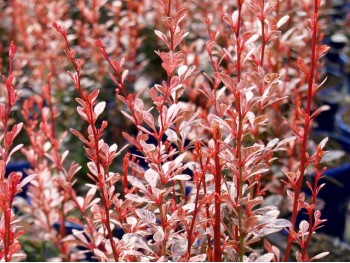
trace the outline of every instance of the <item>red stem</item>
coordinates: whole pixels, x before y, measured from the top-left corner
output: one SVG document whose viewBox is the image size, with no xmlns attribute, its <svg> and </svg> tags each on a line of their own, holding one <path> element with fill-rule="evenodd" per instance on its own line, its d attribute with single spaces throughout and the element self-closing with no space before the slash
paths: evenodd
<svg viewBox="0 0 350 263">
<path fill-rule="evenodd" d="M 92 117 L 93 108 L 87 97 L 83 96 L 81 89 L 80 78 L 80 70 L 74 60 L 75 59 L 70 59 L 70 60 L 74 67 L 77 73 L 77 89 L 81 98 L 87 102 L 89 108 L 90 116 L 89 116 L 91 121 L 89 123 L 91 126 L 93 134 L 94 145 L 94 149 L 96 156 L 96 163 L 98 174 L 101 174 L 100 166 L 99 153 L 98 138 L 96 128 L 93 122 L 93 115 Z M 103 223 L 107 229 L 108 235 L 113 253 L 114 259 L 116 261 L 118 261 L 118 255 L 113 237 L 113 234 L 110 225 L 110 219 L 109 212 L 108 201 L 105 195 L 103 185 L 104 187 L 103 182 L 99 181 L 99 189 L 101 193 L 101 198 L 103 207 L 105 211 L 106 217 L 106 222 Z M 65 34 L 62 34 L 65 40 L 68 51 L 70 51 L 70 48 L 68 40 Z"/>
<path fill-rule="evenodd" d="M 110 241 L 113 254 L 115 261 L 118 261 L 118 255 L 113 237 L 113 234 L 110 225 L 110 217 L 109 212 L 108 201 L 105 195 L 104 186 L 104 182 L 105 176 L 103 176 L 103 182 L 99 181 L 99 186 L 101 194 L 101 198 L 103 206 L 105 211 L 106 217 L 106 221 L 104 224 L 107 229 L 108 235 Z M 90 109 L 89 109 L 91 121 L 90 125 L 91 125 L 92 130 L 93 134 L 95 151 L 96 157 L 96 163 L 98 174 L 101 174 L 100 163 L 99 154 L 98 137 L 95 125 L 92 123 L 93 119 L 92 112 L 93 112 L 93 108 L 91 104 L 87 99 L 86 101 Z M 80 83 L 80 78 L 79 81 Z"/>
<path fill-rule="evenodd" d="M 192 257 L 191 256 L 191 249 L 193 241 L 192 238 L 194 228 L 196 220 L 197 215 L 199 211 L 198 208 L 199 197 L 199 193 L 201 185 L 202 182 L 205 175 L 206 174 L 202 174 L 201 180 L 200 181 L 197 187 L 196 195 L 195 200 L 195 206 L 193 214 L 193 216 L 191 224 L 190 229 L 188 232 L 188 250 L 187 248 L 188 258 Z"/>
<path fill-rule="evenodd" d="M 51 122 L 52 138 L 55 138 L 56 133 L 55 116 L 53 106 L 52 96 L 51 91 L 52 91 L 50 82 L 51 76 L 50 74 L 47 79 L 48 91 L 48 100 L 50 112 L 51 118 Z"/>
<path fill-rule="evenodd" d="M 302 142 L 301 152 L 300 175 L 297 180 L 295 190 L 291 222 L 293 227 L 294 232 L 296 220 L 298 213 L 298 203 L 304 178 L 305 172 L 307 165 L 307 160 L 306 156 L 307 152 L 307 146 L 309 135 L 309 131 L 311 119 L 310 116 L 312 97 L 313 96 L 312 91 L 314 80 L 314 75 L 316 60 L 317 23 L 318 15 L 318 8 L 317 1 L 319 0 L 314 0 L 314 13 L 313 22 L 312 39 L 312 43 L 311 62 L 309 75 L 308 80 L 307 105 L 306 104 L 305 121 L 304 132 Z M 288 237 L 288 242 L 283 261 L 288 261 L 292 243 L 293 243 L 294 239 L 290 230 Z"/>
<path fill-rule="evenodd" d="M 221 241 L 221 233 L 220 229 L 221 223 L 221 219 L 220 215 L 221 213 L 220 205 L 221 187 L 221 167 L 219 155 L 220 150 L 219 133 L 219 128 L 218 124 L 214 127 L 214 131 L 215 153 L 214 151 L 215 157 L 215 216 L 214 221 L 215 219 L 214 228 L 214 261 L 219 262 L 222 260 Z"/>
<path fill-rule="evenodd" d="M 101 174 L 100 165 L 99 155 L 98 138 L 95 125 L 94 126 L 92 112 L 93 112 L 93 108 L 91 104 L 85 96 L 84 97 L 81 90 L 80 77 L 80 70 L 73 59 L 70 59 L 70 60 L 74 67 L 77 73 L 77 89 L 80 96 L 80 97 L 88 103 L 90 114 L 90 120 L 92 120 L 88 123 L 90 124 L 92 129 L 94 142 L 94 149 L 96 156 L 96 163 L 98 174 Z M 103 182 L 99 182 L 99 189 L 101 193 L 101 198 L 103 207 L 105 211 L 106 217 L 106 222 L 104 222 L 104 224 L 107 229 L 108 235 L 111 245 L 113 253 L 114 259 L 116 261 L 118 261 L 118 255 L 113 237 L 112 231 L 110 227 L 110 221 L 108 204 L 103 190 Z M 69 43 L 67 38 L 64 33 L 63 36 L 65 40 L 68 51 L 70 51 L 70 48 Z"/>
<path fill-rule="evenodd" d="M 242 198 L 243 176 L 241 148 L 242 148 L 242 141 L 243 121 L 243 117 L 241 111 L 241 103 L 240 98 L 241 94 L 239 91 L 236 96 L 238 116 L 239 121 L 238 126 L 237 142 L 236 147 L 236 156 L 238 161 L 239 169 L 239 173 L 237 185 L 238 193 L 238 198 L 237 202 L 238 206 L 237 208 L 238 218 L 239 245 L 239 260 L 243 263 L 244 250 L 243 225 L 243 221 L 242 208 L 240 204 Z M 241 49 L 240 36 L 241 18 L 242 8 L 240 0 L 238 0 L 238 14 L 237 29 L 235 34 L 236 40 L 237 46 L 238 44 L 237 51 L 237 83 L 241 82 Z"/>
<path fill-rule="evenodd" d="M 264 60 L 265 46 L 266 45 L 265 38 L 265 17 L 263 16 L 264 10 L 264 2 L 266 1 L 262 0 L 262 7 L 263 7 L 261 11 L 261 19 L 260 19 L 262 30 L 262 40 L 261 53 L 260 66 L 263 67 Z"/>
<path fill-rule="evenodd" d="M 207 234 L 207 251 L 206 251 L 209 263 L 211 260 L 212 262 L 212 255 L 211 250 L 212 252 L 211 241 L 211 235 L 209 234 Z M 208 220 L 209 220 L 210 216 L 209 210 L 209 206 L 208 202 L 205 206 L 205 209 L 207 221 L 207 228 L 210 228 L 210 224 Z M 207 194 L 206 182 L 204 179 L 203 184 L 203 186 L 204 196 L 208 195 Z M 201 167 L 203 167 L 202 162 L 201 163 Z M 208 160 L 209 162 L 209 159 Z"/>
<path fill-rule="evenodd" d="M 314 226 L 315 222 L 313 222 L 313 216 L 315 209 L 317 198 L 317 191 L 318 183 L 320 178 L 319 169 L 319 164 L 318 162 L 315 166 L 315 178 L 313 188 L 312 197 L 312 201 L 311 203 L 312 209 L 308 210 L 309 216 L 309 231 L 306 242 L 303 245 L 301 255 L 302 253 L 302 258 L 307 258 L 307 249 L 311 239 L 313 231 L 314 231 Z"/>
<path fill-rule="evenodd" d="M 11 239 L 10 241 L 11 231 L 11 214 L 12 206 L 14 195 L 14 189 L 12 189 L 8 186 L 9 190 L 11 190 L 10 196 L 8 197 L 8 201 L 5 206 L 6 208 L 4 212 L 5 237 L 4 241 L 4 257 L 6 262 L 11 261 L 10 251 Z M 2 121 L 3 123 L 3 138 L 6 138 L 8 134 L 8 121 L 12 105 L 10 99 L 10 89 L 13 87 L 8 87 L 8 83 L 4 83 L 6 84 L 8 102 L 6 114 L 5 113 Z M 10 145 L 8 145 L 4 140 L 4 150 L 2 160 L 6 165 L 8 158 L 8 153 Z M 12 74 L 13 57 L 10 56 L 10 63 L 8 76 L 11 76 Z M 2 171 L 0 180 L 2 181 L 5 179 L 5 175 Z"/>
<path fill-rule="evenodd" d="M 4 248 L 4 252 L 5 260 L 6 262 L 10 262 L 9 252 L 10 242 L 10 227 L 11 215 L 11 211 L 10 207 L 13 205 L 11 203 L 10 205 L 7 209 L 4 214 L 5 220 L 5 233 Z"/>
</svg>

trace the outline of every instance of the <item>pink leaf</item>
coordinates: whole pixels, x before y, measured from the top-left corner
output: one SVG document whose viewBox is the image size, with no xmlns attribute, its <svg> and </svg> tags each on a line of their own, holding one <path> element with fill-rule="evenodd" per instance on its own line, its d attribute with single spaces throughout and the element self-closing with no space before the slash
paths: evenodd
<svg viewBox="0 0 350 263">
<path fill-rule="evenodd" d="M 304 234 L 308 232 L 309 228 L 309 224 L 306 220 L 302 220 L 299 225 L 299 228 L 301 232 L 302 233 Z"/>
<path fill-rule="evenodd" d="M 96 115 L 96 119 L 101 113 L 103 113 L 104 110 L 106 105 L 106 102 L 102 101 L 103 102 L 99 102 L 94 108 L 94 111 Z"/>
<path fill-rule="evenodd" d="M 20 145 L 15 146 L 11 151 L 8 157 L 9 158 L 16 152 L 22 148 L 23 146 L 23 144 L 18 144 Z"/>
<path fill-rule="evenodd" d="M 201 255 L 197 255 L 190 258 L 190 262 L 204 262 L 206 259 L 207 255 L 205 254 L 199 254 Z"/>
<path fill-rule="evenodd" d="M 330 253 L 328 252 L 323 252 L 315 256 L 311 259 L 311 261 L 315 260 L 320 259 L 328 255 Z"/>
<path fill-rule="evenodd" d="M 36 174 L 33 174 L 26 176 L 21 182 L 18 186 L 21 188 L 22 188 L 27 184 L 38 175 Z"/>
<path fill-rule="evenodd" d="M 145 172 L 144 176 L 147 182 L 149 183 L 151 187 L 156 187 L 159 177 L 159 174 L 155 171 L 153 169 L 149 169 Z"/>
<path fill-rule="evenodd" d="M 150 211 L 143 209 L 136 209 L 135 211 L 139 218 L 144 221 L 148 223 L 150 223 L 155 224 L 156 222 L 156 217 L 154 213 Z"/>
<path fill-rule="evenodd" d="M 154 31 L 157 36 L 162 40 L 163 40 L 163 41 L 168 47 L 168 40 L 165 34 L 160 31 L 156 30 Z"/>
<path fill-rule="evenodd" d="M 108 262 L 109 261 L 107 256 L 100 250 L 96 249 L 94 249 L 94 252 L 97 257 L 102 259 Z"/>
<path fill-rule="evenodd" d="M 157 227 L 157 231 L 153 236 L 153 238 L 155 242 L 160 242 L 164 240 L 165 235 L 163 230 L 162 227 L 157 226 L 159 227 Z"/>
<path fill-rule="evenodd" d="M 280 19 L 279 20 L 276 25 L 277 28 L 279 28 L 283 25 L 289 20 L 289 16 L 287 15 L 285 16 L 284 16 Z"/>
<path fill-rule="evenodd" d="M 181 174 L 173 176 L 171 180 L 179 180 L 186 181 L 191 179 L 191 176 L 189 175 L 184 174 Z"/>
</svg>

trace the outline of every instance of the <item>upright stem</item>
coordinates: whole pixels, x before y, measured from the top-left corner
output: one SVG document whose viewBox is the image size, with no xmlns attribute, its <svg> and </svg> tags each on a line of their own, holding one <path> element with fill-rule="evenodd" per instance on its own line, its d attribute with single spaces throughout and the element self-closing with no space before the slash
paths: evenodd
<svg viewBox="0 0 350 263">
<path fill-rule="evenodd" d="M 4 248 L 4 252 L 5 260 L 6 262 L 10 262 L 9 254 L 10 240 L 10 227 L 11 215 L 11 211 L 9 207 L 4 213 L 5 223 L 5 233 Z M 12 204 L 11 205 L 12 207 Z"/>
<path fill-rule="evenodd" d="M 321 174 L 319 170 L 319 160 L 318 163 L 315 164 L 315 176 L 312 194 L 312 203 L 311 201 L 312 209 L 310 210 L 308 210 L 309 216 L 309 230 L 306 241 L 304 244 L 304 246 L 302 248 L 301 255 L 302 253 L 302 258 L 306 258 L 307 254 L 307 249 L 311 239 L 313 231 L 314 231 L 314 224 L 317 222 L 313 222 L 313 217 L 315 209 L 317 198 L 317 190 L 319 181 Z"/>
<path fill-rule="evenodd" d="M 118 261 L 118 255 L 113 237 L 113 234 L 110 225 L 110 218 L 109 211 L 108 200 L 105 195 L 104 186 L 103 182 L 99 182 L 102 203 L 105 211 L 106 217 L 105 227 L 107 228 L 108 235 L 113 253 L 114 259 L 116 261 Z M 90 124 L 92 129 L 95 145 L 94 143 L 96 158 L 96 163 L 98 174 L 101 174 L 100 164 L 99 153 L 98 138 L 96 128 L 92 123 Z M 90 115 L 91 120 L 93 120 L 92 111 L 93 113 L 93 108 L 91 104 L 89 102 L 90 111 L 91 117 Z M 104 182 L 105 178 L 103 178 Z"/>
<path fill-rule="evenodd" d="M 97 168 L 98 175 L 102 174 L 101 173 L 99 153 L 98 136 L 95 125 L 93 122 L 93 116 L 92 114 L 93 110 L 93 106 L 88 99 L 88 95 L 83 93 L 81 89 L 81 84 L 80 69 L 77 65 L 74 59 L 69 55 L 69 59 L 75 69 L 77 73 L 77 82 L 75 83 L 80 97 L 88 104 L 90 115 L 89 117 L 90 121 L 88 121 L 91 126 L 93 135 L 94 146 L 95 156 L 96 154 L 95 160 Z M 110 225 L 110 218 L 109 211 L 108 200 L 105 195 L 104 186 L 104 181 L 105 177 L 103 174 L 103 179 L 99 181 L 99 189 L 101 193 L 101 198 L 103 207 L 105 211 L 106 217 L 106 222 L 103 223 L 107 230 L 115 262 L 118 261 L 118 254 L 115 243 L 113 238 L 113 234 Z M 62 34 L 66 43 L 67 48 L 69 53 L 71 51 L 68 39 L 65 32 L 61 28 L 56 25 L 56 30 Z"/>
<path fill-rule="evenodd" d="M 213 257 L 212 256 L 212 252 L 211 254 L 212 248 L 211 235 L 209 234 L 207 234 L 207 247 L 206 251 L 208 260 L 208 262 L 212 261 Z M 208 202 L 205 206 L 206 218 L 208 219 L 210 218 L 209 209 L 209 205 Z M 206 182 L 204 179 L 203 184 L 203 186 L 204 196 L 208 195 L 207 194 Z M 207 228 L 210 228 L 210 224 L 208 220 L 206 224 Z"/>
<path fill-rule="evenodd" d="M 262 42 L 261 51 L 260 66 L 263 67 L 264 60 L 265 46 L 266 45 L 265 38 L 265 17 L 262 15 L 261 19 L 260 19 L 262 30 Z M 263 8 L 264 6 L 264 2 L 266 1 L 262 0 L 263 4 Z M 262 10 L 262 14 L 264 12 L 264 10 Z"/>
<path fill-rule="evenodd" d="M 236 149 L 236 157 L 238 162 L 239 168 L 239 173 L 237 181 L 238 197 L 237 203 L 238 203 L 237 211 L 238 215 L 238 221 L 239 243 L 239 259 L 242 263 L 244 254 L 244 248 L 243 225 L 243 221 L 242 208 L 240 203 L 243 195 L 243 180 L 242 157 L 241 153 L 242 149 L 242 143 L 243 117 L 241 111 L 241 99 L 240 101 L 241 92 L 238 90 L 236 98 L 236 109 L 238 113 L 238 129 Z M 240 34 L 242 6 L 239 0 L 238 1 L 238 14 L 237 29 L 235 34 L 236 40 L 236 45 L 238 45 L 237 50 L 237 83 L 240 83 L 241 79 L 242 70 L 241 65 L 241 48 Z"/>
<path fill-rule="evenodd" d="M 4 214 L 5 236 L 3 241 L 4 245 L 4 258 L 6 262 L 11 261 L 10 249 L 11 243 L 11 216 L 13 200 L 15 194 L 12 189 L 10 192 L 9 190 L 9 195 L 5 201 L 7 204 L 4 205 L 5 209 L 2 209 Z M 9 84 L 11 85 L 9 88 L 8 83 L 5 83 L 7 92 L 7 108 L 2 118 L 3 132 L 3 138 L 7 138 L 8 134 L 8 121 L 10 114 L 11 108 L 13 105 L 11 102 L 10 94 L 12 86 L 12 83 Z M 2 160 L 5 165 L 8 161 L 8 153 L 10 149 L 11 145 L 7 145 L 5 139 L 3 139 L 4 147 L 3 146 Z M 12 44 L 10 47 L 9 63 L 10 61 L 8 77 L 9 79 L 12 74 L 13 64 L 13 59 L 14 53 L 12 56 L 11 53 Z M 0 181 L 5 181 L 5 169 L 1 169 L 0 176 Z"/>
<path fill-rule="evenodd" d="M 55 118 L 55 114 L 53 106 L 52 95 L 51 93 L 52 91 L 50 82 L 51 76 L 50 74 L 47 78 L 48 91 L 48 100 L 50 112 L 51 118 L 51 123 L 52 137 L 55 138 L 56 132 Z"/>
<path fill-rule="evenodd" d="M 293 227 L 294 232 L 296 220 L 298 213 L 298 201 L 300 196 L 302 185 L 304 179 L 305 171 L 307 164 L 307 160 L 306 156 L 307 150 L 307 146 L 309 135 L 309 131 L 311 119 L 310 116 L 312 97 L 312 91 L 314 80 L 314 75 L 316 60 L 317 33 L 318 9 L 318 0 L 314 0 L 314 12 L 312 34 L 312 43 L 311 62 L 308 80 L 307 104 L 306 106 L 305 117 L 304 132 L 302 141 L 301 152 L 300 174 L 297 180 L 296 185 L 293 203 L 293 206 L 291 222 Z M 284 258 L 284 261 L 288 261 L 288 260 L 292 244 L 294 240 L 291 231 L 288 236 L 288 241 L 286 250 Z"/>
<path fill-rule="evenodd" d="M 222 256 L 221 245 L 221 230 L 220 232 L 221 224 L 221 215 L 220 217 L 221 211 L 220 206 L 221 184 L 221 167 L 219 155 L 220 149 L 220 143 L 219 141 L 221 136 L 220 133 L 220 129 L 218 124 L 214 124 L 214 132 L 213 137 L 215 145 L 215 152 L 214 150 L 215 158 L 215 216 L 214 221 L 215 219 L 214 228 L 214 261 L 217 262 L 221 261 Z"/>
<path fill-rule="evenodd" d="M 193 214 L 193 218 L 191 223 L 190 228 L 188 232 L 188 246 L 187 250 L 188 254 L 188 258 L 192 257 L 191 256 L 191 250 L 192 244 L 194 240 L 192 240 L 192 237 L 196 221 L 196 218 L 199 211 L 198 207 L 199 199 L 199 193 L 201 185 L 202 182 L 205 175 L 206 174 L 202 174 L 202 177 L 197 187 L 196 195 L 195 200 L 195 208 Z"/>
</svg>

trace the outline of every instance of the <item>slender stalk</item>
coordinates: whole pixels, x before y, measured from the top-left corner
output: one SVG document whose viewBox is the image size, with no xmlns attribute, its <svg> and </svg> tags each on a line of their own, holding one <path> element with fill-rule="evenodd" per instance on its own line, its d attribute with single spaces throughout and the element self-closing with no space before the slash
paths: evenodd
<svg viewBox="0 0 350 263">
<path fill-rule="evenodd" d="M 202 182 L 205 175 L 206 174 L 202 174 L 201 179 L 197 188 L 195 200 L 195 206 L 193 214 L 193 218 L 191 223 L 190 228 L 188 232 L 188 249 L 187 247 L 188 258 L 192 257 L 191 256 L 191 249 L 193 241 L 192 239 L 193 231 L 195 226 L 196 220 L 197 215 L 199 211 L 198 208 L 199 197 L 199 193 Z"/>
<path fill-rule="evenodd" d="M 110 241 L 113 254 L 115 261 L 118 261 L 118 252 L 117 252 L 115 243 L 113 238 L 113 234 L 110 225 L 110 217 L 109 213 L 108 200 L 105 195 L 104 187 L 103 182 L 99 182 L 99 188 L 100 188 L 102 204 L 104 208 L 106 216 L 106 221 L 104 224 L 107 230 L 109 239 Z M 99 153 L 98 137 L 95 125 L 92 125 L 92 123 L 90 124 L 92 129 L 94 139 L 94 143 L 96 158 L 96 162 L 98 174 L 101 174 L 100 164 Z M 93 116 L 92 115 L 93 109 L 92 104 L 88 103 L 90 110 L 90 115 L 91 121 L 93 120 Z M 105 178 L 103 178 L 104 182 Z M 80 83 L 80 78 L 79 81 Z"/>
<path fill-rule="evenodd" d="M 243 219 L 241 203 L 238 206 L 238 221 L 239 241 L 239 259 L 242 263 L 243 261 L 244 251 L 244 247 L 243 228 Z M 239 204 L 241 200 L 243 196 L 243 170 L 241 164 L 242 157 L 241 156 L 241 136 L 242 138 L 241 134 L 238 139 L 239 139 L 237 144 L 238 156 L 238 161 L 240 166 L 239 169 L 238 194 L 238 198 Z M 240 118 L 239 123 L 239 128 L 242 128 L 242 118 Z"/>
<path fill-rule="evenodd" d="M 266 44 L 265 37 L 265 18 L 261 13 L 261 19 L 260 19 L 262 31 L 262 42 L 261 51 L 260 66 L 263 67 L 264 60 L 265 48 Z M 262 1 L 262 6 L 264 7 L 264 5 L 265 1 L 263 0 Z M 264 13 L 264 8 L 262 9 L 262 13 Z"/>
<path fill-rule="evenodd" d="M 302 253 L 302 258 L 306 258 L 307 254 L 307 249 L 311 239 L 313 231 L 314 231 L 314 223 L 316 223 L 317 222 L 313 222 L 313 216 L 315 209 L 317 198 L 317 192 L 318 184 L 321 174 L 319 171 L 319 162 L 318 162 L 315 167 L 315 176 L 312 194 L 312 201 L 311 203 L 312 209 L 308 210 L 309 218 L 309 229 L 308 233 L 307 238 L 302 248 L 301 255 Z"/>
<path fill-rule="evenodd" d="M 237 209 L 238 217 L 238 222 L 239 244 L 239 259 L 242 263 L 244 254 L 244 248 L 243 225 L 243 221 L 242 208 L 240 204 L 242 198 L 243 192 L 243 180 L 242 157 L 241 153 L 242 149 L 242 141 L 243 133 L 242 135 L 243 127 L 243 118 L 241 110 L 241 104 L 240 97 L 242 93 L 238 92 L 236 98 L 236 109 L 238 113 L 238 129 L 236 149 L 236 157 L 238 161 L 239 169 L 239 173 L 237 182 L 238 196 L 238 205 Z M 237 29 L 235 33 L 237 48 L 237 62 L 236 60 L 237 68 L 237 84 L 241 81 L 242 68 L 241 67 L 241 51 L 240 34 L 242 11 L 242 6 L 240 0 L 238 0 L 238 14 Z"/>
<path fill-rule="evenodd" d="M 5 206 L 2 206 L 4 215 L 5 237 L 3 241 L 4 257 L 5 261 L 7 262 L 11 261 L 10 249 L 11 243 L 11 216 L 14 194 L 15 196 L 14 190 L 8 186 L 9 193 L 8 200 L 5 200 L 6 203 Z M 4 147 L 1 149 L 3 150 L 2 157 L 2 162 L 6 165 L 8 161 L 9 155 L 8 155 L 11 145 L 8 145 L 5 140 L 8 136 L 8 122 L 12 106 L 10 94 L 11 94 L 12 83 L 5 83 L 7 92 L 7 104 L 5 112 L 2 117 L 3 135 L 3 139 Z M 8 78 L 12 77 L 13 64 L 13 60 L 15 49 L 15 45 L 11 41 L 9 56 L 9 67 Z M 0 181 L 5 181 L 5 169 L 1 169 L 0 176 Z"/>
<path fill-rule="evenodd" d="M 212 248 L 211 235 L 209 234 L 207 234 L 207 247 L 206 251 L 207 257 L 209 262 L 212 261 Z M 209 219 L 210 217 L 209 209 L 209 205 L 208 202 L 205 206 L 206 218 Z M 206 182 L 204 179 L 203 184 L 204 197 L 205 196 L 207 195 L 207 191 Z M 209 228 L 210 228 L 210 224 L 208 220 L 207 219 L 206 227 Z M 204 163 L 200 162 L 201 168 L 203 171 L 203 164 Z M 209 160 L 208 158 L 207 163 Z"/>
<path fill-rule="evenodd" d="M 168 5 L 167 16 L 170 17 L 171 11 L 171 4 L 172 0 L 169 0 L 168 3 Z"/>
<path fill-rule="evenodd" d="M 4 252 L 5 260 L 6 262 L 10 262 L 9 253 L 9 249 L 10 245 L 9 240 L 10 242 L 10 227 L 11 215 L 11 211 L 9 208 L 4 212 L 5 224 L 5 233 L 4 248 Z"/>
<path fill-rule="evenodd" d="M 164 214 L 163 210 L 162 203 L 160 203 L 159 208 L 160 213 L 161 223 L 164 233 L 165 233 L 165 225 Z M 162 246 L 161 253 L 162 256 L 166 255 L 166 239 L 164 238 L 162 242 Z"/>
<path fill-rule="evenodd" d="M 300 174 L 297 180 L 295 190 L 291 222 L 293 227 L 294 232 L 296 220 L 298 213 L 298 201 L 300 196 L 303 180 L 304 180 L 305 170 L 307 166 L 307 159 L 306 155 L 307 151 L 307 145 L 309 137 L 309 131 L 311 119 L 310 116 L 312 97 L 312 91 L 314 80 L 314 74 L 316 62 L 317 31 L 318 9 L 318 0 L 314 0 L 314 12 L 312 34 L 312 44 L 311 59 L 310 70 L 308 80 L 307 104 L 306 106 L 305 117 L 304 132 L 302 140 L 301 153 Z M 288 236 L 288 241 L 283 261 L 288 261 L 288 260 L 292 244 L 294 240 L 291 231 Z"/>
<path fill-rule="evenodd" d="M 221 136 L 220 131 L 219 125 L 215 123 L 214 128 L 214 132 L 213 137 L 215 145 L 215 152 L 214 150 L 215 158 L 215 216 L 214 221 L 215 219 L 214 228 L 214 255 L 213 259 L 217 262 L 221 261 L 222 257 L 221 244 L 221 233 L 220 229 L 221 225 L 221 215 L 220 203 L 221 189 L 221 167 L 219 155 L 220 149 L 220 143 L 219 141 Z"/>
<path fill-rule="evenodd" d="M 51 123 L 52 137 L 55 138 L 56 132 L 55 115 L 54 109 L 53 109 L 52 92 L 50 81 L 51 77 L 51 73 L 47 78 L 48 91 L 48 100 L 50 113 Z"/>
<path fill-rule="evenodd" d="M 88 105 L 89 110 L 90 114 L 88 121 L 91 127 L 93 135 L 94 148 L 95 154 L 95 159 L 94 161 L 96 164 L 98 175 L 102 175 L 100 165 L 99 149 L 98 140 L 99 142 L 98 134 L 96 128 L 94 124 L 94 119 L 92 114 L 93 110 L 93 106 L 90 102 L 88 98 L 88 94 L 82 92 L 81 87 L 81 80 L 80 69 L 75 61 L 70 54 L 71 51 L 68 39 L 65 31 L 55 23 L 54 26 L 58 32 L 60 32 L 64 38 L 68 52 L 68 57 L 70 61 L 75 69 L 77 74 L 77 80 L 75 84 L 78 91 L 79 95 Z M 110 217 L 109 212 L 108 199 L 105 195 L 104 186 L 103 182 L 105 178 L 105 173 L 103 176 L 103 181 L 99 180 L 99 188 L 101 195 L 102 206 L 105 211 L 106 218 L 104 223 L 102 224 L 106 227 L 114 258 L 115 261 L 118 261 L 118 254 L 115 243 L 113 238 L 113 234 L 110 225 Z"/>
</svg>

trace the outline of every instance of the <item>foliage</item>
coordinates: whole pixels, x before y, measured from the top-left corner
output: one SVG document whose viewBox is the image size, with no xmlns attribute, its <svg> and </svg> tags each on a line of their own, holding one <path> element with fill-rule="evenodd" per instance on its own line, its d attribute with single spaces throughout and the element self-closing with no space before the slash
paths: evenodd
<svg viewBox="0 0 350 263">
<path fill-rule="evenodd" d="M 309 255 L 307 249 L 312 235 L 325 221 L 316 207 L 317 195 L 324 185 L 317 185 L 325 169 L 320 169 L 326 139 L 321 142 L 314 152 L 308 153 L 308 144 L 314 118 L 325 108 L 315 109 L 312 102 L 318 88 L 321 58 L 329 49 L 321 44 L 323 19 L 319 16 L 321 1 L 270 0 L 204 1 L 159 0 L 156 5 L 150 1 L 71 1 L 27 0 L 2 3 L 1 26 L 9 39 L 14 39 L 9 48 L 8 72 L 1 87 L 0 117 L 2 122 L 0 173 L 0 259 L 7 261 L 23 255 L 19 238 L 26 227 L 31 229 L 22 242 L 29 252 L 45 246 L 56 252 L 51 255 L 65 261 L 96 259 L 103 261 L 288 261 L 292 244 L 297 243 L 300 247 L 295 256 L 298 261 L 312 261 L 328 254 Z M 22 179 L 20 173 L 4 174 L 11 155 L 19 149 L 31 166 L 28 177 Z M 284 255 L 265 238 L 284 229 L 289 233 Z M 305 173 L 311 166 L 314 170 L 313 181 L 306 182 L 312 193 L 311 201 L 306 200 L 301 188 L 306 180 Z M 20 105 L 23 124 L 9 118 L 16 103 Z M 28 202 L 14 197 L 29 180 Z M 13 142 L 23 126 L 28 140 L 24 146 Z M 301 209 L 307 209 L 309 220 L 296 225 L 296 218 Z M 103 83 L 113 83 L 115 98 L 110 98 L 111 88 Z M 21 87 L 23 100 L 19 101 L 19 93 L 15 86 Z M 20 213 L 13 214 L 15 204 Z"/>
</svg>

